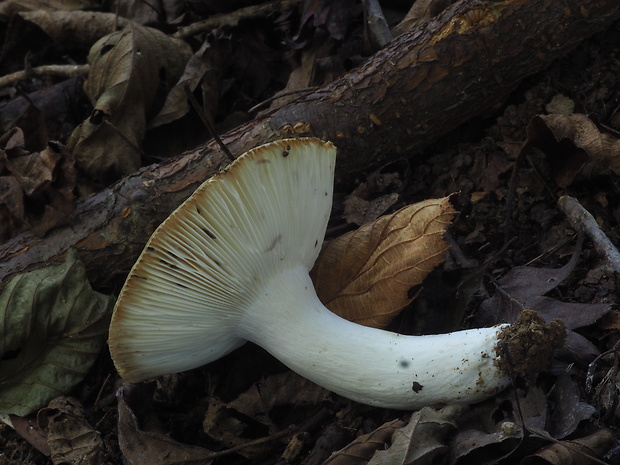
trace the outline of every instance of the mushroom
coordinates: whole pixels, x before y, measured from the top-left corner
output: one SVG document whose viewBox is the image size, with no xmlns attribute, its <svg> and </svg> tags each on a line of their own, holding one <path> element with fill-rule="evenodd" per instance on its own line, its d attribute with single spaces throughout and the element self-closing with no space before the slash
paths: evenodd
<svg viewBox="0 0 620 465">
<path fill-rule="evenodd" d="M 508 386 L 509 378 L 499 366 L 497 348 L 504 326 L 499 326 L 426 336 L 408 336 L 354 324 L 330 312 L 318 299 L 308 273 L 320 251 L 331 209 L 336 149 L 330 142 L 308 138 L 281 140 L 255 148 L 242 155 L 223 172 L 208 180 L 158 227 L 129 274 L 114 309 L 109 336 L 110 352 L 120 376 L 131 382 L 192 369 L 216 360 L 249 341 L 261 346 L 295 372 L 336 393 L 362 403 L 389 408 L 412 409 L 437 403 L 481 401 Z"/>
</svg>

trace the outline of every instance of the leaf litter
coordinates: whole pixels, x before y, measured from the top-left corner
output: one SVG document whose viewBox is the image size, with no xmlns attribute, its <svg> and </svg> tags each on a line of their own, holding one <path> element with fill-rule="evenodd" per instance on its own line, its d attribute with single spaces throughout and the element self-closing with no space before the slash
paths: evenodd
<svg viewBox="0 0 620 465">
<path fill-rule="evenodd" d="M 607 315 L 616 297 L 614 278 L 600 274 L 600 256 L 586 243 L 570 252 L 574 232 L 555 212 L 555 197 L 569 189 L 593 212 L 611 238 L 617 241 L 613 149 L 617 143 L 617 120 L 605 113 L 604 106 L 613 107 L 613 93 L 602 95 L 596 76 L 616 76 L 612 61 L 595 63 L 585 90 L 573 85 L 574 69 L 569 59 L 548 70 L 578 106 L 594 110 L 605 124 L 586 114 L 550 115 L 541 114 L 557 99 L 557 91 L 543 78 L 506 107 L 481 141 L 464 140 L 437 147 L 427 158 L 412 160 L 401 174 L 397 194 L 368 200 L 361 192 L 347 198 L 366 209 L 355 217 L 350 206 L 344 222 L 366 224 L 387 208 L 392 219 L 380 219 L 365 228 L 379 231 L 397 215 L 394 210 L 422 199 L 444 197 L 460 191 L 457 219 L 450 229 L 451 247 L 438 240 L 430 249 L 439 264 L 450 250 L 444 271 L 464 273 L 455 264 L 456 249 L 473 264 L 482 263 L 457 307 L 466 309 L 468 327 L 513 320 L 526 308 L 534 308 L 548 321 L 559 316 L 569 328 L 567 349 L 559 355 L 549 373 L 518 382 L 514 389 L 473 407 L 426 408 L 412 414 L 386 412 L 355 405 L 307 383 L 255 349 L 247 349 L 207 368 L 157 381 L 157 389 L 136 385 L 137 396 L 107 380 L 93 384 L 92 374 L 73 393 L 81 399 L 57 397 L 33 419 L 12 416 L 17 430 L 41 450 L 36 463 L 56 462 L 77 463 L 91 456 L 130 463 L 193 463 L 213 457 L 216 463 L 273 462 L 280 456 L 294 463 L 320 463 L 332 453 L 328 462 L 466 463 L 502 460 L 507 463 L 583 463 L 584 453 L 602 456 L 618 443 L 611 432 L 596 421 L 613 426 L 618 397 L 617 353 L 609 352 L 592 368 L 593 392 L 583 393 L 584 372 L 595 356 L 615 345 L 618 328 Z M 158 73 L 131 74 L 133 64 L 95 73 L 88 79 L 93 109 L 83 126 L 110 117 L 109 131 L 99 140 L 87 130 L 74 136 L 79 142 L 93 137 L 93 163 L 78 155 L 82 194 L 99 188 L 85 185 L 84 172 L 105 184 L 148 163 L 159 141 L 182 138 L 178 128 L 199 128 L 180 91 L 185 82 L 200 96 L 207 114 L 221 127 L 232 127 L 235 121 L 251 119 L 251 108 L 278 90 L 293 91 L 328 81 L 362 58 L 358 10 L 314 0 L 276 17 L 237 21 L 225 31 L 227 37 L 211 51 L 205 40 L 187 39 L 193 53 L 180 52 L 181 62 L 172 66 L 161 53 L 168 80 L 162 93 Z M 41 234 L 70 218 L 75 193 L 69 157 L 62 144 L 48 144 L 47 134 L 40 133 L 41 147 L 14 144 L 22 171 L 4 161 L 3 208 L 10 210 L 2 224 L 10 225 L 5 239 L 29 228 Z M 402 332 L 416 332 L 410 302 L 421 286 L 425 292 L 438 293 L 422 278 L 401 283 L 398 298 L 371 297 L 385 316 L 371 324 L 384 327 L 395 315 Z M 512 232 L 520 237 L 515 245 L 494 256 L 503 245 L 508 181 L 519 147 L 528 163 L 521 165 Z M 119 10 L 137 31 L 165 17 L 163 10 L 127 1 Z M 9 2 L 0 5 L 0 19 L 20 10 L 81 9 L 88 2 Z M 167 2 L 168 30 L 211 9 L 203 4 L 189 11 L 176 2 Z M 36 33 L 0 66 L 22 66 L 21 49 L 38 50 L 35 60 L 58 53 L 30 44 Z M 1 428 L 0 446 L 24 454 L 25 447 L 10 429 Z M 50 185 L 61 192 L 63 209 L 53 202 L 43 209 Z M 133 94 L 152 93 L 140 99 L 126 99 L 126 90 L 103 97 L 115 85 L 127 86 Z M 423 11 L 412 14 L 417 21 L 443 2 L 416 2 Z M 366 254 L 354 249 L 361 263 L 371 262 L 376 246 L 366 246 Z M 451 311 L 449 303 L 436 328 L 451 327 Z M 86 34 L 71 55 L 83 61 L 78 52 L 91 46 Z M 117 437 L 101 443 L 98 435 L 109 438 L 113 428 L 105 429 L 117 417 Z M 546 260 L 548 266 L 517 266 L 534 258 Z M 422 260 L 406 249 L 399 254 L 415 265 Z M 89 438 L 92 448 L 80 454 L 80 437 Z M 585 46 L 604 53 L 607 45 L 594 42 Z M 362 230 L 336 240 L 345 241 L 368 234 Z M 107 363 L 97 367 L 114 379 L 114 371 Z M 31 140 L 35 131 L 26 129 L 26 117 L 19 125 Z M 154 48 L 169 49 L 168 34 Z M 317 420 L 318 425 L 297 429 L 309 418 Z M 35 422 L 41 435 L 26 436 Z M 105 44 L 104 58 L 118 43 Z M 410 267 L 399 257 L 395 269 Z M 174 141 L 175 153 L 182 151 L 182 141 Z M 123 52 L 136 53 L 136 48 L 122 46 Z M 602 178 L 611 190 L 593 182 Z M 60 36 L 56 43 L 66 45 L 67 37 Z M 33 13 L 29 18 L 45 18 L 45 14 Z M 142 44 L 141 54 L 154 46 Z M 70 438 L 74 447 L 61 448 Z M 234 452 L 213 456 L 234 447 Z"/>
</svg>

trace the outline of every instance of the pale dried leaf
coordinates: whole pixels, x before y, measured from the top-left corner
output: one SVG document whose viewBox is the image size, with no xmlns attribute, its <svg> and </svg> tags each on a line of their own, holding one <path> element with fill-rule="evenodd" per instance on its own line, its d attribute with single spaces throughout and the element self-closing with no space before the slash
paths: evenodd
<svg viewBox="0 0 620 465">
<path fill-rule="evenodd" d="M 406 207 L 391 215 L 384 216 L 373 222 L 342 236 L 326 245 L 311 272 L 319 298 L 333 312 L 351 321 L 368 326 L 385 327 L 413 298 L 408 294 L 412 287 L 420 285 L 426 276 L 445 259 L 444 255 L 448 247 L 443 236 L 455 213 L 449 197 L 441 199 L 432 199 Z"/>
</svg>

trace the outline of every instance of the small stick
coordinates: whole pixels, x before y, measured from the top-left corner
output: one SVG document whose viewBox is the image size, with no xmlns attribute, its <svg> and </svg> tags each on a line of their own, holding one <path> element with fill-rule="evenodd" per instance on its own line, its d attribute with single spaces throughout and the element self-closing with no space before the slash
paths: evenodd
<svg viewBox="0 0 620 465">
<path fill-rule="evenodd" d="M 602 254 L 608 262 L 614 272 L 620 273 L 620 253 L 610 240 L 600 228 L 595 219 L 575 198 L 568 196 L 562 196 L 558 201 L 558 205 L 565 214 L 574 229 L 581 233 L 585 233 L 594 244 L 598 252 Z"/>
</svg>

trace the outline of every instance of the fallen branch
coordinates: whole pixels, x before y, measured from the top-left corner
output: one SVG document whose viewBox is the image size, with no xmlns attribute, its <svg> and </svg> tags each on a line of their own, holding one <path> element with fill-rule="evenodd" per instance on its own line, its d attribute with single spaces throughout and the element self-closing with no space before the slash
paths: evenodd
<svg viewBox="0 0 620 465">
<path fill-rule="evenodd" d="M 235 155 L 261 144 L 282 137 L 314 136 L 333 141 L 338 148 L 337 182 L 352 178 L 389 161 L 415 153 L 470 118 L 494 110 L 525 77 L 536 72 L 589 36 L 604 29 L 620 16 L 620 2 L 614 0 L 508 0 L 497 2 L 462 0 L 434 19 L 397 38 L 367 61 L 333 83 L 311 92 L 225 134 L 221 138 Z M 105 190 L 81 202 L 67 226 L 53 231 L 43 238 L 24 233 L 0 247 L 0 287 L 15 273 L 36 268 L 59 258 L 71 247 L 77 248 L 96 288 L 104 289 L 118 285 L 119 279 L 125 276 L 153 229 L 202 182 L 227 163 L 215 143 L 211 141 L 203 147 L 182 157 L 143 169 Z"/>
</svg>

